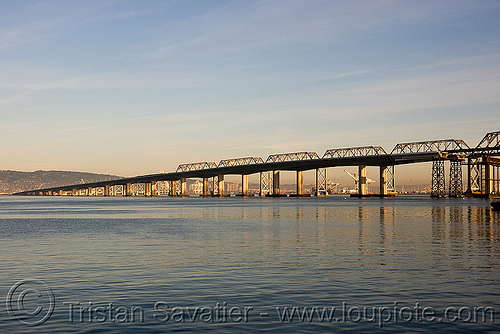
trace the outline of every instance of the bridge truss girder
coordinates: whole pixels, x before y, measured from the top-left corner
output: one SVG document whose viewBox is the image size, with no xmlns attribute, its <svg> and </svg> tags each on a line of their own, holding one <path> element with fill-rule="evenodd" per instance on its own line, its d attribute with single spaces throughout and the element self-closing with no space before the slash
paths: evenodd
<svg viewBox="0 0 500 334">
<path fill-rule="evenodd" d="M 497 155 L 500 148 L 500 131 L 496 131 L 498 132 L 493 132 L 487 133 L 476 147 L 475 150 L 481 151 L 483 155 L 484 154 L 488 154 L 497 153 Z"/>
<path fill-rule="evenodd" d="M 227 167 L 238 166 L 254 164 L 259 164 L 264 163 L 263 159 L 260 157 L 246 157 L 244 158 L 227 159 L 219 161 L 218 167 Z"/>
<path fill-rule="evenodd" d="M 453 139 L 447 139 L 445 140 L 426 141 L 418 142 L 404 143 L 400 143 L 395 146 L 391 152 L 391 154 L 425 153 L 453 151 L 454 150 L 469 149 L 469 146 L 463 140 Z"/>
<path fill-rule="evenodd" d="M 330 158 L 340 158 L 357 157 L 361 157 L 379 155 L 387 155 L 386 151 L 380 146 L 366 146 L 362 147 L 355 147 L 349 148 L 331 149 L 327 150 L 321 159 Z"/>
<path fill-rule="evenodd" d="M 198 163 L 194 163 L 180 164 L 177 169 L 176 172 L 184 172 L 201 170 L 208 169 L 217 168 L 217 164 L 214 162 L 196 162 Z"/>
<path fill-rule="evenodd" d="M 267 163 L 272 162 L 277 162 L 296 161 L 311 160 L 316 159 L 320 159 L 320 158 L 316 152 L 297 152 L 295 153 L 291 153 L 279 154 L 271 155 L 267 158 L 265 162 Z"/>
</svg>

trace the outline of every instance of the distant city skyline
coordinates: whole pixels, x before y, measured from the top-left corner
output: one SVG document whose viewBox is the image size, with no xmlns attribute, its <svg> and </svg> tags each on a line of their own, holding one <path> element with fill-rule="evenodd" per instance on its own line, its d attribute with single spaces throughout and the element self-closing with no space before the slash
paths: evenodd
<svg viewBox="0 0 500 334">
<path fill-rule="evenodd" d="M 250 156 L 266 157 L 278 153 L 314 151 L 320 155 L 332 148 L 377 145 L 389 151 L 399 142 L 457 138 L 475 146 L 487 132 L 500 130 L 500 1 L 396 1 L 135 1 L 99 2 L 50 0 L 2 2 L 0 16 L 0 149 L 2 170 L 69 170 L 129 176 L 175 170 L 178 164 Z M 396 184 L 425 184 L 431 181 L 429 163 L 396 167 Z M 341 168 L 329 169 L 330 178 L 345 183 L 351 182 Z M 285 172 L 283 182 L 289 183 L 294 176 Z M 376 179 L 377 174 L 369 169 L 367 176 Z M 305 182 L 311 183 L 310 175 L 305 172 Z"/>
</svg>

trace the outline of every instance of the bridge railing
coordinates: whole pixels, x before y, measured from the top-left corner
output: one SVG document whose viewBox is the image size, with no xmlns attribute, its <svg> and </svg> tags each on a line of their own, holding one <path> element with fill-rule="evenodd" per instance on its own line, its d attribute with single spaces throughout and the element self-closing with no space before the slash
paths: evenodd
<svg viewBox="0 0 500 334">
<path fill-rule="evenodd" d="M 335 158 L 359 157 L 379 155 L 387 155 L 386 151 L 380 146 L 365 146 L 363 147 L 344 148 L 336 149 L 331 149 L 326 151 L 322 158 L 322 159 Z"/>
<path fill-rule="evenodd" d="M 423 153 L 442 152 L 456 150 L 465 149 L 469 149 L 469 146 L 463 140 L 451 139 L 444 140 L 428 141 L 405 143 L 400 143 L 395 146 L 391 152 L 391 154 L 419 153 Z"/>
<path fill-rule="evenodd" d="M 266 159 L 266 163 L 271 162 L 276 162 L 297 161 L 319 159 L 321 159 L 320 158 L 316 152 L 295 152 L 297 153 L 293 153 L 277 154 L 271 155 Z"/>
<path fill-rule="evenodd" d="M 259 164 L 264 163 L 263 159 L 260 157 L 247 157 L 243 158 L 238 158 L 221 160 L 218 165 L 218 167 L 225 167 L 238 166 L 254 164 Z"/>
<path fill-rule="evenodd" d="M 183 172 L 201 170 L 215 168 L 217 168 L 217 164 L 214 162 L 196 162 L 198 163 L 194 163 L 180 164 L 177 169 L 176 172 Z"/>
</svg>

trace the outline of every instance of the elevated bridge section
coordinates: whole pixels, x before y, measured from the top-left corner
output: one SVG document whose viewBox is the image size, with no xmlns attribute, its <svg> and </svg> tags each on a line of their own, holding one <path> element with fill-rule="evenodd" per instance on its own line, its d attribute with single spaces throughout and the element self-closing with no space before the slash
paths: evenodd
<svg viewBox="0 0 500 334">
<path fill-rule="evenodd" d="M 14 195 L 62 195 L 85 196 L 129 196 L 133 195 L 152 196 L 164 195 L 187 196 L 186 180 L 190 178 L 203 178 L 203 196 L 224 196 L 224 175 L 242 175 L 242 196 L 248 196 L 248 175 L 260 173 L 260 196 L 280 196 L 280 171 L 295 171 L 297 176 L 297 196 L 303 196 L 303 171 L 316 170 L 316 196 L 327 194 L 327 168 L 334 167 L 357 166 L 359 171 L 358 196 L 367 196 L 366 166 L 379 166 L 379 196 L 395 195 L 395 166 L 424 162 L 432 162 L 432 196 L 441 197 L 446 196 L 444 165 L 445 160 L 450 163 L 450 177 L 447 195 L 457 197 L 467 194 L 481 196 L 488 196 L 499 193 L 498 170 L 500 164 L 498 159 L 491 157 L 500 154 L 500 131 L 487 133 L 476 147 L 471 148 L 462 140 L 452 139 L 405 143 L 398 143 L 389 154 L 381 146 L 370 146 L 328 149 L 321 157 L 315 152 L 300 152 L 270 155 L 265 161 L 260 157 L 247 157 L 222 160 L 218 163 L 212 162 L 198 162 L 179 165 L 175 172 L 144 175 L 122 179 L 33 190 L 21 192 Z M 467 188 L 464 193 L 462 178 L 462 165 L 467 165 Z"/>
</svg>

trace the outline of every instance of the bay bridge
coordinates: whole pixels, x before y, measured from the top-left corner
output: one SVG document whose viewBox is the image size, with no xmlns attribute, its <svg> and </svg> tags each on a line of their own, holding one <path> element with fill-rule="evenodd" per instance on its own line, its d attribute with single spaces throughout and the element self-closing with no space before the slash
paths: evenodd
<svg viewBox="0 0 500 334">
<path fill-rule="evenodd" d="M 180 164 L 175 172 L 143 175 L 106 181 L 78 184 L 19 192 L 13 195 L 65 196 L 187 196 L 187 179 L 195 178 L 203 180 L 202 196 L 225 196 L 224 187 L 224 176 L 229 175 L 240 175 L 242 187 L 241 196 L 249 196 L 248 175 L 259 174 L 260 178 L 259 196 L 280 196 L 280 171 L 294 171 L 296 175 L 296 193 L 298 197 L 304 196 L 303 171 L 315 170 L 315 196 L 327 195 L 327 167 L 358 166 L 357 196 L 374 196 L 367 193 L 367 184 L 366 167 L 370 166 L 379 167 L 379 192 L 375 195 L 383 197 L 397 195 L 395 184 L 395 166 L 432 161 L 431 182 L 431 197 L 461 197 L 465 195 L 481 197 L 492 197 L 500 194 L 499 174 L 500 158 L 496 158 L 500 153 L 500 131 L 487 133 L 476 146 L 470 147 L 464 140 L 456 139 L 436 140 L 396 144 L 389 154 L 381 146 L 370 146 L 328 149 L 321 157 L 315 152 L 300 152 L 269 155 L 265 161 L 260 157 L 247 157 L 222 160 L 218 163 L 212 162 L 201 162 Z M 446 188 L 445 161 L 449 166 L 449 180 Z M 465 183 L 462 174 L 462 169 L 466 169 Z"/>
</svg>

